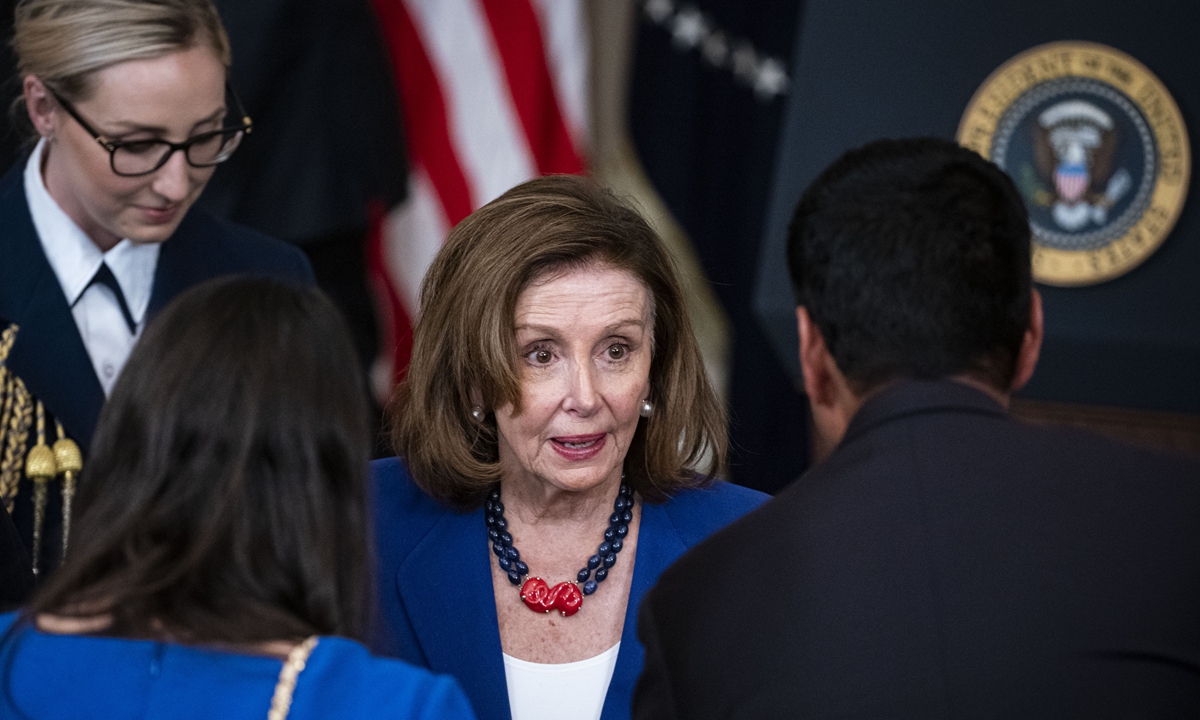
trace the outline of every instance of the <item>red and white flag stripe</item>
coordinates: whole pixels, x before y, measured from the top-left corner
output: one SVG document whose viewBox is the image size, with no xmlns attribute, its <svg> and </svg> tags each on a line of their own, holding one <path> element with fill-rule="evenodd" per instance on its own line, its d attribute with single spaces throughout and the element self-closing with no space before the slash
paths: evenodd
<svg viewBox="0 0 1200 720">
<path fill-rule="evenodd" d="M 385 217 L 370 250 L 370 270 L 385 302 L 385 323 L 391 334 L 393 378 L 404 372 L 411 344 L 411 320 L 417 315 L 420 281 L 449 230 L 469 213 L 523 181 L 542 174 L 582 172 L 587 123 L 587 39 L 581 0 L 373 0 L 392 58 L 399 89 L 410 161 L 409 198 Z"/>
</svg>

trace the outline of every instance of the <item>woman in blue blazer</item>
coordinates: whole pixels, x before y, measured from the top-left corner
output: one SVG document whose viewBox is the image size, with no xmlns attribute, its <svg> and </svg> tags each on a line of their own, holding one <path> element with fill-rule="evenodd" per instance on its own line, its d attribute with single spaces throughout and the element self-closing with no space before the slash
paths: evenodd
<svg viewBox="0 0 1200 720">
<path fill-rule="evenodd" d="M 76 442 L 86 459 L 99 412 L 147 322 L 181 291 L 206 279 L 231 274 L 270 276 L 311 285 L 314 276 L 301 251 L 193 207 L 218 165 L 231 157 L 252 127 L 226 82 L 231 50 L 217 11 L 208 0 L 23 0 L 15 9 L 13 46 L 18 60 L 23 104 L 38 141 L 29 156 L 0 179 L 0 313 L 16 331 L 6 368 L 22 381 L 23 408 L 40 406 L 49 424 L 49 443 L 62 436 Z M 62 519 L 72 497 L 61 471 L 47 478 L 39 510 L 34 501 L 36 481 L 0 471 L 0 493 L 43 580 L 56 567 L 66 541 Z M 0 430 L 0 442 L 8 442 L 23 458 L 34 437 L 14 423 Z"/>
<path fill-rule="evenodd" d="M 363 393 L 355 375 L 340 372 L 355 356 L 338 311 L 321 293 L 270 280 L 232 278 L 211 281 L 185 292 L 150 325 L 101 416 L 86 481 L 80 488 L 77 544 L 23 613 L 0 615 L 0 717 L 33 720 L 243 718 L 366 718 L 472 720 L 469 703 L 453 680 L 393 659 L 372 657 L 356 639 L 364 637 L 371 605 L 366 476 L 369 438 Z"/>
<path fill-rule="evenodd" d="M 626 718 L 643 655 L 634 630 L 638 602 L 663 570 L 692 545 L 762 502 L 763 494 L 711 480 L 725 458 L 724 416 L 709 385 L 669 254 L 645 220 L 584 177 L 558 176 L 529 181 L 480 209 L 454 229 L 425 277 L 410 369 L 394 400 L 394 442 L 401 459 L 380 460 L 373 466 L 381 619 L 373 640 L 376 649 L 458 678 L 480 718 Z"/>
</svg>

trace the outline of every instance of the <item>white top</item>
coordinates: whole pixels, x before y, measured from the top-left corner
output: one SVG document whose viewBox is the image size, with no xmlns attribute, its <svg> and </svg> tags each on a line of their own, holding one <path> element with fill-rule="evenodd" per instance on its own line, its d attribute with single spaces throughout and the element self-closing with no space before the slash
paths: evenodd
<svg viewBox="0 0 1200 720">
<path fill-rule="evenodd" d="M 71 307 L 76 326 L 106 397 L 110 392 L 142 331 L 151 294 L 160 248 L 158 243 L 135 244 L 125 238 L 107 252 L 102 252 L 61 208 L 46 189 L 41 171 L 41 160 L 45 142 L 42 138 L 31 154 L 24 172 L 24 187 L 32 220 L 45 254 Z M 107 263 L 121 288 L 136 326 L 134 333 L 130 333 L 115 294 L 105 285 L 97 283 L 87 287 L 102 263 Z"/>
<path fill-rule="evenodd" d="M 559 664 L 534 663 L 503 654 L 512 720 L 560 720 L 565 717 L 574 720 L 599 720 L 610 681 L 614 672 L 620 646 L 620 642 L 595 657 L 575 662 Z"/>
</svg>

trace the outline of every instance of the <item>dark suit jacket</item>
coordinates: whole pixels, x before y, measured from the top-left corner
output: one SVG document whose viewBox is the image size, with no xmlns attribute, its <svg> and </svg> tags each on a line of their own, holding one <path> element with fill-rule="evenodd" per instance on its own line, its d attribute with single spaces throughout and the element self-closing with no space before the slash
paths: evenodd
<svg viewBox="0 0 1200 720">
<path fill-rule="evenodd" d="M 17 163 L 0 181 L 0 316 L 20 326 L 6 366 L 19 377 L 53 417 L 61 421 L 67 434 L 77 441 L 86 456 L 105 397 L 56 276 L 43 251 L 32 222 L 23 188 L 24 161 Z M 310 284 L 314 282 L 310 265 L 301 251 L 257 232 L 216 218 L 200 208 L 192 208 L 173 236 L 162 244 L 146 319 L 150 319 L 183 290 L 214 277 L 235 274 L 270 276 Z M 43 558 L 56 559 L 60 550 L 61 500 L 56 492 L 50 492 Z M 31 542 L 30 481 L 23 480 L 13 518 L 26 543 Z"/>
<path fill-rule="evenodd" d="M 641 718 L 1200 718 L 1200 464 L 1127 446 L 1082 432 L 1031 426 L 1014 420 L 990 397 L 961 383 L 907 381 L 890 386 L 862 406 L 834 454 L 771 502 L 704 542 L 667 571 L 642 606 L 638 632 L 646 648 L 646 668 L 636 690 L 634 716 Z"/>
<path fill-rule="evenodd" d="M 480 720 L 508 720 L 510 713 L 490 565 L 492 559 L 482 507 L 466 513 L 445 508 L 420 491 L 396 457 L 373 462 L 374 504 L 381 623 L 370 642 L 374 651 L 454 676 L 464 688 Z M 755 491 L 720 482 L 710 489 L 683 492 L 665 504 L 643 505 L 634 573 L 618 658 L 603 709 L 604 720 L 628 718 L 633 686 L 642 665 L 642 649 L 635 636 L 636 607 L 665 567 L 702 539 L 763 502 L 768 497 Z"/>
</svg>

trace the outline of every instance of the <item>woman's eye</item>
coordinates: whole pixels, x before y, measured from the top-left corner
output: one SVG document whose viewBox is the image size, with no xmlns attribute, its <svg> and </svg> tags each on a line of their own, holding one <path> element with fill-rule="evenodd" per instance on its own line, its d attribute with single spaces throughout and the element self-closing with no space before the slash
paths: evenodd
<svg viewBox="0 0 1200 720">
<path fill-rule="evenodd" d="M 625 358 L 628 353 L 628 347 L 618 344 L 609 347 L 607 353 L 610 360 L 620 360 Z"/>
<path fill-rule="evenodd" d="M 531 359 L 537 364 L 547 364 L 552 360 L 553 356 L 549 350 L 542 349 L 533 351 L 530 355 Z"/>
<path fill-rule="evenodd" d="M 120 147 L 121 151 L 136 155 L 141 155 L 148 154 L 157 150 L 162 147 L 162 144 L 156 141 L 131 141 L 123 143 Z"/>
</svg>

